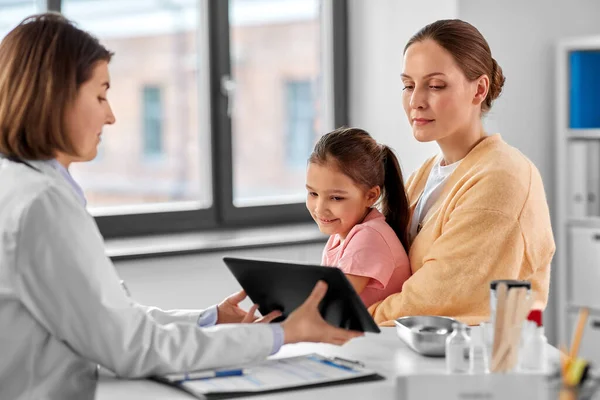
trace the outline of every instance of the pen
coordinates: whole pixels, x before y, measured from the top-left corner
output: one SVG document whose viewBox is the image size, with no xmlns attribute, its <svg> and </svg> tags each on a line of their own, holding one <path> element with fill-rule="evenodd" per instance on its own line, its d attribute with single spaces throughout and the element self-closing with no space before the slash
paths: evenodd
<svg viewBox="0 0 600 400">
<path fill-rule="evenodd" d="M 315 355 L 308 357 L 314 361 L 334 367 L 350 371 L 355 371 L 354 367 L 366 367 L 363 363 L 359 361 L 354 361 L 338 357 L 327 358 L 322 356 Z"/>
<path fill-rule="evenodd" d="M 339 364 L 332 361 L 328 359 L 323 359 L 318 361 L 322 363 L 330 366 L 333 367 L 349 371 L 353 371 L 353 369 L 352 368 L 345 365 Z"/>
<path fill-rule="evenodd" d="M 188 373 L 177 376 L 171 376 L 172 379 L 176 381 L 198 380 L 237 376 L 242 376 L 249 373 L 249 370 L 243 369 L 233 369 L 231 370 L 207 371 L 192 372 Z"/>
<path fill-rule="evenodd" d="M 366 366 L 362 363 L 363 362 L 350 360 L 339 357 L 333 357 L 332 361 L 337 362 L 347 363 L 352 365 L 356 365 L 364 368 Z"/>
</svg>

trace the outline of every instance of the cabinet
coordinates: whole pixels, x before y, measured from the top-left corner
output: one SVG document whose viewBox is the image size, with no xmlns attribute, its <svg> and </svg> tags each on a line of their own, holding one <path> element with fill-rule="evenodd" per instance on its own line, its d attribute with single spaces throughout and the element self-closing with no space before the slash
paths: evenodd
<svg viewBox="0 0 600 400">
<path fill-rule="evenodd" d="M 585 305 L 600 309 L 600 228 L 572 227 L 568 227 L 568 248 L 569 258 L 567 268 L 567 278 L 568 286 L 567 299 L 568 303 L 575 305 Z"/>
<path fill-rule="evenodd" d="M 557 298 L 557 309 L 558 344 L 569 344 L 579 306 L 590 307 L 595 318 L 590 317 L 583 341 L 585 350 L 595 362 L 600 362 L 600 351 L 594 349 L 593 343 L 598 343 L 600 332 L 595 326 L 600 324 L 600 237 L 600 37 L 586 37 L 559 41 L 556 54 L 556 110 L 555 115 L 556 137 L 556 170 L 554 228 L 557 250 L 553 265 L 554 269 L 551 294 Z"/>
</svg>

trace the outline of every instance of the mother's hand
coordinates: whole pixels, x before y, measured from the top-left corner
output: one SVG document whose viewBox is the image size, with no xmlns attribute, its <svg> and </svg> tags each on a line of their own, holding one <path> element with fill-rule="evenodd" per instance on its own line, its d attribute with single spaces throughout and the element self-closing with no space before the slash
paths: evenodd
<svg viewBox="0 0 600 400">
<path fill-rule="evenodd" d="M 259 307 L 255 303 L 248 312 L 239 307 L 239 303 L 243 301 L 247 296 L 244 290 L 243 290 L 228 297 L 217 306 L 217 324 L 240 323 L 268 323 L 281 315 L 281 311 L 274 311 L 265 316 L 259 318 L 254 315 Z"/>
</svg>

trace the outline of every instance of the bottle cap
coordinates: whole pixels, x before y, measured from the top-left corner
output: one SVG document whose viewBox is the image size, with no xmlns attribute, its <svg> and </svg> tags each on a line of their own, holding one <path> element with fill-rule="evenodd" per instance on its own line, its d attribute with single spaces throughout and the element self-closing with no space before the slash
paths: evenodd
<svg viewBox="0 0 600 400">
<path fill-rule="evenodd" d="M 491 290 L 496 290 L 498 284 L 502 283 L 506 284 L 508 289 L 524 287 L 524 288 L 531 289 L 531 282 L 523 280 L 495 280 L 490 282 L 490 286 Z"/>
<path fill-rule="evenodd" d="M 527 320 L 534 322 L 539 327 L 543 326 L 542 321 L 542 311 L 537 309 L 533 309 L 535 310 L 531 310 L 527 318 Z"/>
<path fill-rule="evenodd" d="M 467 325 L 460 322 L 453 322 L 452 325 L 452 331 L 467 331 L 468 327 Z"/>
</svg>

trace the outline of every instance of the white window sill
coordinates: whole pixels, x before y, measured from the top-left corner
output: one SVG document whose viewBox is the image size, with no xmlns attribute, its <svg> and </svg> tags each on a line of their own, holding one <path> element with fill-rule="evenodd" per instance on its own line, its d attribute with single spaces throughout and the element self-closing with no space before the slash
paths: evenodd
<svg viewBox="0 0 600 400">
<path fill-rule="evenodd" d="M 116 260 L 190 253 L 196 253 L 259 247 L 314 243 L 323 243 L 327 240 L 327 236 L 323 235 L 315 224 L 311 223 L 292 224 L 257 228 L 245 228 L 200 232 L 125 238 L 109 239 L 105 241 L 106 253 L 111 259 Z"/>
</svg>

